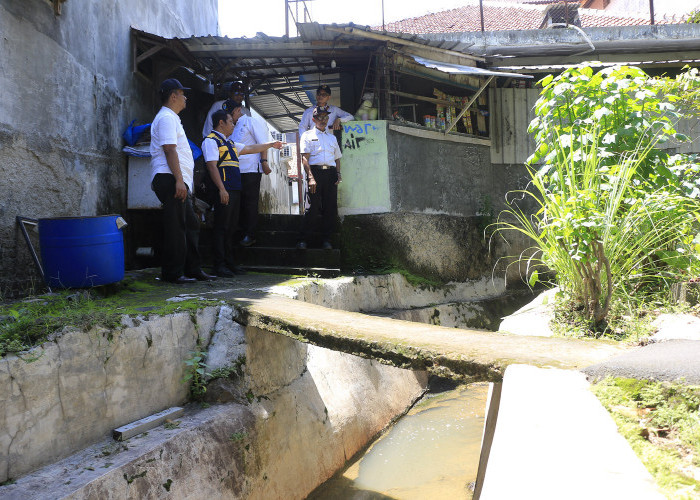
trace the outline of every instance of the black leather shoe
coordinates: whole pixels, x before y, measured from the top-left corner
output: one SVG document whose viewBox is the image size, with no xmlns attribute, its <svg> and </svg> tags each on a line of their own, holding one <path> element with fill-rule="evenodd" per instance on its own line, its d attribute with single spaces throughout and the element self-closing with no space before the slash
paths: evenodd
<svg viewBox="0 0 700 500">
<path fill-rule="evenodd" d="M 227 268 L 228 267 L 222 266 L 216 266 L 213 271 L 216 276 L 221 277 L 228 278 L 232 277 L 236 274 Z"/>
<path fill-rule="evenodd" d="M 328 241 L 324 241 L 322 245 L 322 249 L 326 250 L 330 250 L 333 248 L 331 243 Z"/>
<path fill-rule="evenodd" d="M 173 279 L 169 279 L 163 278 L 163 280 L 169 282 L 169 283 L 180 284 L 194 283 L 198 280 L 192 277 L 180 276 L 180 277 Z"/>
<path fill-rule="evenodd" d="M 296 246 L 296 248 L 302 250 L 306 250 L 307 248 L 307 243 L 304 241 L 299 241 Z"/>
<path fill-rule="evenodd" d="M 212 281 L 216 280 L 216 276 L 210 275 L 201 270 L 197 273 L 186 276 L 189 278 L 193 278 L 197 281 Z"/>
<path fill-rule="evenodd" d="M 241 246 L 248 247 L 252 245 L 256 242 L 255 239 L 247 235 L 240 241 Z"/>
</svg>

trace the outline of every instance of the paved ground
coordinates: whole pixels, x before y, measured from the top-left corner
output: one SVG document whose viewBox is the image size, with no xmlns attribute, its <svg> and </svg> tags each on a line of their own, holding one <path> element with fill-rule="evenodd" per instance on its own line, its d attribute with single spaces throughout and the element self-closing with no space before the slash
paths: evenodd
<svg viewBox="0 0 700 500">
<path fill-rule="evenodd" d="M 246 276 L 190 285 L 163 285 L 163 298 L 179 294 L 219 297 L 237 305 L 238 319 L 242 322 L 320 346 L 381 360 L 399 366 L 428 370 L 432 373 L 472 380 L 500 380 L 506 367 L 511 364 L 529 364 L 534 366 L 579 369 L 602 361 L 626 350 L 627 346 L 607 341 L 585 341 L 570 339 L 518 336 L 499 333 L 456 329 L 378 317 L 326 308 L 276 295 L 269 289 L 291 277 L 251 274 Z"/>
</svg>

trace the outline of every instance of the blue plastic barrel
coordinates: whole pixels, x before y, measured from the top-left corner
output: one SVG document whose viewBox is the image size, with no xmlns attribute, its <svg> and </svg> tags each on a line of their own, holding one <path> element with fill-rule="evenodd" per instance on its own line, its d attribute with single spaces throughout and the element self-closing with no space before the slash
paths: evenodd
<svg viewBox="0 0 700 500">
<path fill-rule="evenodd" d="M 46 283 L 53 288 L 82 288 L 108 284 L 120 281 L 124 278 L 124 252 L 123 235 L 121 230 L 126 224 L 119 214 L 93 217 L 68 217 L 39 219 L 38 223 L 40 247 L 44 273 Z"/>
</svg>

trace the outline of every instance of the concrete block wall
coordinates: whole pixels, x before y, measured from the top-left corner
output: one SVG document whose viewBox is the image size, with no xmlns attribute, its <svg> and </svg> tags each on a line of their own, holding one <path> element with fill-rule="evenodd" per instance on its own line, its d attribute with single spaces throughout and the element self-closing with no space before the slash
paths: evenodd
<svg viewBox="0 0 700 500">
<path fill-rule="evenodd" d="M 126 200 L 126 160 L 121 151 L 121 133 L 131 119 L 150 121 L 156 109 L 151 86 L 132 74 L 131 26 L 167 37 L 218 34 L 218 0 L 116 0 L 68 0 L 63 3 L 61 15 L 56 16 L 51 2 L 44 0 L 1 0 L 0 5 L 0 129 L 0 254 L 0 299 L 27 292 L 39 279 L 33 268 L 29 252 L 14 221 L 17 215 L 33 218 L 68 216 L 87 216 L 124 212 Z"/>
</svg>

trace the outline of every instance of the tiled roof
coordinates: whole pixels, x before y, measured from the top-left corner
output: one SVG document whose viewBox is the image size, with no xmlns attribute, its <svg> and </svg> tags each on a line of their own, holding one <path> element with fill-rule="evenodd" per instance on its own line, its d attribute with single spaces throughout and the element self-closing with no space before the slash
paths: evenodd
<svg viewBox="0 0 700 500">
<path fill-rule="evenodd" d="M 468 4 L 462 7 L 386 24 L 386 31 L 416 34 L 481 31 L 480 7 L 477 0 L 468 0 Z M 483 4 L 484 16 L 484 30 L 489 31 L 539 29 L 544 18 L 548 5 L 518 3 L 513 1 L 485 0 Z M 650 25 L 649 18 L 636 16 L 632 17 L 613 16 L 597 9 L 578 9 L 582 28 L 595 27 Z M 668 16 L 655 19 L 656 24 L 674 24 L 683 22 L 681 17 Z"/>
</svg>

